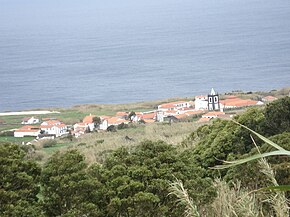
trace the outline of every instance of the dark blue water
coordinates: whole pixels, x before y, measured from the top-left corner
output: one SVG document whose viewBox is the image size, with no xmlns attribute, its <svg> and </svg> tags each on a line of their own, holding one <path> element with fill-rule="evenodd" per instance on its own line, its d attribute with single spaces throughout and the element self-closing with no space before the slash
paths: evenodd
<svg viewBox="0 0 290 217">
<path fill-rule="evenodd" d="M 192 96 L 196 94 L 205 94 L 213 87 L 220 92 L 235 90 L 268 90 L 290 86 L 290 0 L 267 1 L 263 0 L 105 0 L 0 0 L 0 111 L 28 109 L 42 107 L 67 106 L 86 103 L 123 103 L 165 98 L 177 96 Z"/>
</svg>

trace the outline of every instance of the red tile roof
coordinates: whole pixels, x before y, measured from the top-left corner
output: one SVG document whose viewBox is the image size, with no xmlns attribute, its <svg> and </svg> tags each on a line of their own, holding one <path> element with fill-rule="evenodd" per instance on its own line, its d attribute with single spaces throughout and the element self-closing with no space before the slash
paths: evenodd
<svg viewBox="0 0 290 217">
<path fill-rule="evenodd" d="M 236 98 L 231 98 L 223 100 L 220 101 L 221 104 L 225 106 L 242 107 L 248 106 L 255 105 L 259 102 L 258 101 L 242 99 L 238 98 L 234 97 Z"/>
<path fill-rule="evenodd" d="M 83 120 L 83 123 L 87 123 L 88 124 L 93 123 L 93 118 L 96 116 L 92 115 L 88 115 L 90 116 L 85 116 Z"/>
<path fill-rule="evenodd" d="M 44 122 L 40 125 L 58 125 L 62 123 L 58 120 L 49 120 Z"/>
<path fill-rule="evenodd" d="M 27 126 L 24 126 L 14 131 L 17 132 L 37 132 L 41 129 L 39 127 L 35 126 L 25 125 Z"/>
<path fill-rule="evenodd" d="M 217 117 L 221 115 L 225 115 L 225 113 L 223 112 L 215 111 L 211 111 L 213 112 L 209 112 L 205 114 L 202 116 L 203 118 L 207 117 L 216 116 Z"/>
<path fill-rule="evenodd" d="M 141 119 L 154 119 L 156 117 L 156 113 L 154 112 L 150 113 L 147 113 L 140 116 Z"/>
<path fill-rule="evenodd" d="M 41 125 L 40 128 L 43 129 L 47 129 L 55 127 L 57 128 L 61 128 L 66 127 L 66 125 L 62 123 L 61 124 L 55 125 Z"/>
<path fill-rule="evenodd" d="M 102 120 L 106 120 L 112 117 L 110 116 L 102 115 L 104 116 L 100 116 L 101 121 Z"/>
<path fill-rule="evenodd" d="M 23 121 L 27 121 L 31 119 L 31 117 L 26 117 L 21 120 Z"/>
<path fill-rule="evenodd" d="M 127 123 L 130 121 L 116 117 L 112 117 L 107 120 L 109 125 L 114 125 L 123 123 Z"/>
<path fill-rule="evenodd" d="M 177 107 L 178 104 L 188 103 L 185 101 L 175 101 L 177 102 L 172 102 L 159 105 L 159 108 L 173 108 Z"/>
<path fill-rule="evenodd" d="M 128 114 L 128 112 L 117 112 L 116 115 L 117 116 L 121 117 L 129 115 Z"/>
</svg>

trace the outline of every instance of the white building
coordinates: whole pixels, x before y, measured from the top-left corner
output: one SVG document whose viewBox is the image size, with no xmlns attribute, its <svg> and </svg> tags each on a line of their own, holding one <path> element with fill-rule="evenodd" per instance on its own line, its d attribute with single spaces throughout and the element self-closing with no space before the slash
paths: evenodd
<svg viewBox="0 0 290 217">
<path fill-rule="evenodd" d="M 23 118 L 21 124 L 26 124 L 24 125 L 29 124 L 35 124 L 39 123 L 39 119 L 32 117 L 25 117 L 27 118 Z"/>
<path fill-rule="evenodd" d="M 41 131 L 39 127 L 32 126 L 28 125 L 24 126 L 14 131 L 14 137 L 37 137 L 40 133 Z"/>
<path fill-rule="evenodd" d="M 176 101 L 178 102 L 174 102 L 162 104 L 158 106 L 158 111 L 163 111 L 174 110 L 178 110 L 184 108 L 189 108 L 190 106 L 190 102 L 182 101 Z"/>
<path fill-rule="evenodd" d="M 94 118 L 97 116 L 93 115 L 89 114 L 91 115 L 84 117 L 83 122 L 89 129 L 91 131 L 93 131 L 95 128 Z"/>
<path fill-rule="evenodd" d="M 50 120 L 42 123 L 40 127 L 42 132 L 45 134 L 54 135 L 57 137 L 61 136 L 68 133 L 67 130 L 67 126 L 63 123 L 57 120 Z"/>
<path fill-rule="evenodd" d="M 208 101 L 206 96 L 196 96 L 195 99 L 195 110 L 208 110 Z"/>
</svg>

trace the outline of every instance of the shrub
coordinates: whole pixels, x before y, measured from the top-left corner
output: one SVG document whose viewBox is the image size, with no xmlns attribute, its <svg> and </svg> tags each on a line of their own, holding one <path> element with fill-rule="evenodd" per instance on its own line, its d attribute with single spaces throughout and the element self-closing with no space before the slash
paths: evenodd
<svg viewBox="0 0 290 217">
<path fill-rule="evenodd" d="M 12 131 L 3 131 L 5 132 L 1 132 L 0 135 L 0 136 L 4 136 L 2 137 L 7 136 L 14 136 L 14 132 Z"/>
<path fill-rule="evenodd" d="M 115 126 L 113 125 L 112 125 L 108 127 L 107 130 L 109 132 L 116 132 L 117 131 Z"/>
<path fill-rule="evenodd" d="M 48 139 L 44 139 L 46 140 L 42 140 L 41 143 L 42 147 L 44 148 L 48 148 L 56 145 L 57 144 L 56 140 Z"/>
<path fill-rule="evenodd" d="M 122 123 L 118 125 L 117 128 L 118 130 L 125 129 L 129 127 L 128 124 Z"/>
<path fill-rule="evenodd" d="M 104 143 L 104 139 L 99 139 L 101 140 L 96 140 L 96 143 L 94 144 L 100 144 Z"/>
<path fill-rule="evenodd" d="M 80 143 L 76 146 L 86 146 L 86 143 Z"/>
</svg>

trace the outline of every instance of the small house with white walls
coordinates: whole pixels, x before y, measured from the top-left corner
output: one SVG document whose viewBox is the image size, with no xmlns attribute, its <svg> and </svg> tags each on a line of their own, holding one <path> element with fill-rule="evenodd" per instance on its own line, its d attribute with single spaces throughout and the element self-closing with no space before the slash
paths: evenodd
<svg viewBox="0 0 290 217">
<path fill-rule="evenodd" d="M 82 123 L 83 123 L 87 126 L 90 131 L 93 131 L 95 128 L 94 118 L 97 116 L 93 115 L 90 114 L 89 116 L 85 116 Z"/>
<path fill-rule="evenodd" d="M 174 102 L 162 104 L 158 106 L 158 111 L 163 111 L 174 110 L 178 110 L 184 108 L 189 108 L 191 106 L 190 102 L 182 101 L 176 101 L 178 102 Z"/>
<path fill-rule="evenodd" d="M 271 102 L 276 100 L 279 99 L 273 96 L 269 96 L 271 95 L 264 97 L 262 99 L 263 102 Z"/>
<path fill-rule="evenodd" d="M 25 126 L 24 126 L 14 131 L 14 137 L 37 137 L 40 133 L 41 131 L 39 127 L 27 125 Z"/>
<path fill-rule="evenodd" d="M 36 124 L 40 122 L 39 119 L 32 117 L 25 117 L 27 118 L 23 118 L 21 124 L 25 125 L 28 124 Z"/>
<path fill-rule="evenodd" d="M 207 97 L 205 96 L 196 96 L 195 99 L 195 110 L 208 110 L 208 104 Z"/>
<path fill-rule="evenodd" d="M 68 134 L 67 130 L 67 126 L 63 123 L 57 120 L 50 120 L 42 123 L 40 127 L 43 134 L 46 134 L 55 135 L 55 137 L 59 137 L 63 135 Z"/>
<path fill-rule="evenodd" d="M 89 130 L 89 126 L 84 123 L 75 123 L 73 127 L 74 129 L 72 133 L 74 135 L 76 136 L 74 137 L 78 137 L 84 134 Z"/>
</svg>

